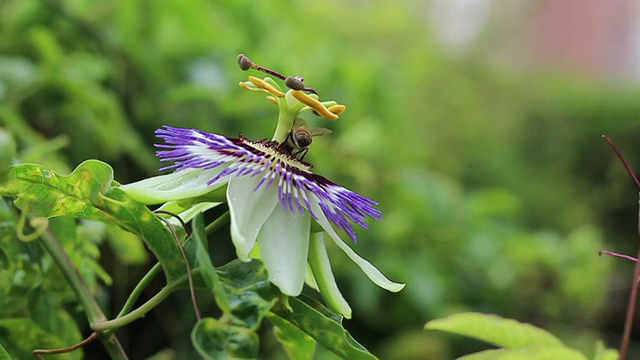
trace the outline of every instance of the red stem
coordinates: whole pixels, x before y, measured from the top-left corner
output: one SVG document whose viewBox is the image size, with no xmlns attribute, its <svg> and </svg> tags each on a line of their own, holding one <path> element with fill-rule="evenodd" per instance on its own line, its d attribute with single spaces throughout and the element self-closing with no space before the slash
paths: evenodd
<svg viewBox="0 0 640 360">
<path fill-rule="evenodd" d="M 620 152 L 616 146 L 606 135 L 602 135 L 602 136 L 609 144 L 612 147 L 614 151 L 618 156 L 629 174 L 633 179 L 637 186 L 640 188 L 640 182 L 636 176 L 628 163 L 621 152 Z"/>
<path fill-rule="evenodd" d="M 629 345 L 634 316 L 635 314 L 635 305 L 637 301 L 638 285 L 638 280 L 640 276 L 640 262 L 636 262 L 633 278 L 632 286 L 625 321 L 623 336 L 620 348 L 620 360 L 625 360 L 626 358 Z M 640 247 L 637 255 L 640 257 Z"/>
<path fill-rule="evenodd" d="M 626 360 L 635 312 L 638 290 L 638 280 L 640 276 L 640 262 L 636 262 L 635 266 L 631 291 L 626 314 L 622 342 L 621 340 L 619 359 L 622 360 Z M 640 182 L 636 176 L 628 163 L 622 154 L 611 140 L 607 136 L 603 135 L 603 137 L 613 149 L 620 159 L 628 173 L 633 179 L 637 186 L 640 188 Z M 640 208 L 638 214 L 639 218 L 638 222 L 639 230 L 640 235 Z M 639 248 L 637 257 L 640 258 L 640 248 Z"/>
</svg>

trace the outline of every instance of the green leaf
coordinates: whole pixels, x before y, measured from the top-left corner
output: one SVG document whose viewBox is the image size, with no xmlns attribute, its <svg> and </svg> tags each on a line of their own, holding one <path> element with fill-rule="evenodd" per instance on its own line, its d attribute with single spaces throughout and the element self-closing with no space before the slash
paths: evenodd
<svg viewBox="0 0 640 360">
<path fill-rule="evenodd" d="M 0 127 L 0 180 L 4 178 L 6 171 L 12 163 L 15 157 L 16 153 L 16 146 L 15 142 L 13 138 L 4 128 Z"/>
<path fill-rule="evenodd" d="M 283 297 L 270 283 L 265 269 L 261 262 L 256 260 L 246 263 L 235 260 L 217 269 L 218 276 L 224 284 L 232 310 L 234 325 L 240 324 L 245 328 L 257 329 L 265 313 L 268 318 L 277 328 L 276 335 L 291 358 L 299 358 L 296 354 L 313 354 L 314 339 L 330 351 L 346 359 L 376 359 L 342 327 L 342 317 L 333 313 L 317 302 L 303 296 L 297 298 Z"/>
<path fill-rule="evenodd" d="M 51 334 L 56 334 L 64 344 L 74 344 L 82 341 L 82 336 L 74 320 L 64 309 L 60 296 L 51 291 L 39 287 L 32 290 L 28 296 L 28 310 L 30 319 L 42 329 Z"/>
<path fill-rule="evenodd" d="M 79 165 L 69 176 L 63 176 L 34 164 L 24 164 L 15 166 L 10 169 L 7 183 L 0 190 L 3 195 L 15 197 L 15 204 L 24 211 L 29 211 L 38 216 L 54 217 L 63 215 L 91 219 L 116 224 L 141 237 L 157 257 L 163 268 L 169 282 L 176 281 L 186 274 L 186 269 L 175 240 L 159 219 L 145 206 L 135 201 L 118 187 L 113 187 L 113 170 L 108 164 L 95 160 L 87 160 Z"/>
<path fill-rule="evenodd" d="M 16 359 L 29 359 L 33 358 L 31 351 L 35 349 L 50 349 L 66 347 L 73 345 L 63 341 L 55 335 L 45 331 L 29 319 L 23 318 L 15 318 L 11 319 L 0 319 L 0 338 L 5 349 L 10 356 Z M 47 359 L 82 359 L 82 350 L 80 349 L 69 353 L 47 356 Z"/>
<path fill-rule="evenodd" d="M 27 242 L 19 241 L 15 236 L 15 228 L 8 231 L 0 231 L 0 247 L 5 254 L 8 262 L 5 262 L 0 270 L 0 319 L 5 314 L 11 314 L 21 310 L 26 303 L 14 300 L 23 298 L 31 289 L 41 285 L 48 278 L 45 274 L 46 270 L 42 268 L 44 251 L 38 242 Z"/>
<path fill-rule="evenodd" d="M 432 320 L 425 325 L 425 329 L 446 331 L 475 338 L 498 346 L 512 349 L 516 349 L 532 345 L 562 346 L 562 342 L 553 335 L 544 330 L 531 325 L 493 315 L 474 313 L 460 313 L 442 319 Z"/>
<path fill-rule="evenodd" d="M 260 260 L 253 260 L 246 263 L 237 259 L 217 268 L 220 279 L 227 285 L 239 289 L 253 289 L 261 293 L 269 291 L 271 285 L 269 281 L 267 271 Z"/>
<path fill-rule="evenodd" d="M 257 332 L 264 317 L 266 316 L 277 300 L 275 298 L 270 301 L 267 301 L 254 291 L 247 290 L 239 292 L 237 291 L 229 296 L 229 303 L 233 317 L 232 321 L 235 325 L 239 325 Z"/>
<path fill-rule="evenodd" d="M 334 314 L 320 304 L 302 295 L 297 298 L 288 298 L 288 307 L 281 302 L 277 303 L 272 310 L 273 313 L 300 329 L 326 348 L 344 359 L 376 359 L 376 357 L 370 353 L 352 337 L 342 325 L 342 317 Z"/>
<path fill-rule="evenodd" d="M 191 337 L 194 346 L 200 355 L 207 358 L 214 359 L 256 358 L 258 354 L 259 346 L 258 336 L 252 330 L 242 327 L 231 325 L 213 318 L 204 318 L 196 324 L 192 331 Z"/>
<path fill-rule="evenodd" d="M 586 360 L 586 357 L 578 351 L 562 346 L 535 346 L 518 349 L 507 349 L 489 350 L 483 351 L 473 354 L 460 357 L 458 360 L 556 360 L 560 359 L 565 360 Z"/>
<path fill-rule="evenodd" d="M 212 292 L 219 307 L 226 313 L 231 311 L 227 295 L 209 255 L 202 213 L 194 217 L 192 224 L 192 237 L 196 244 L 196 258 L 198 267 L 201 269 L 203 278 L 207 286 Z"/>
<path fill-rule="evenodd" d="M 138 236 L 117 226 L 107 226 L 108 242 L 110 247 L 121 262 L 127 265 L 138 265 L 146 263 L 148 260 L 148 253 L 143 243 Z"/>
<path fill-rule="evenodd" d="M 0 360 L 11 360 L 11 358 L 5 349 L 0 342 Z"/>
<path fill-rule="evenodd" d="M 595 349 L 594 356 L 593 360 L 615 360 L 619 359 L 619 354 L 617 350 L 613 349 L 606 349 L 603 342 L 599 340 L 596 343 Z"/>
<path fill-rule="evenodd" d="M 77 223 L 74 218 L 67 216 L 59 216 L 49 220 L 49 227 L 60 241 L 68 255 L 79 271 L 91 291 L 95 293 L 98 283 L 98 279 L 102 280 L 105 284 L 110 285 L 112 280 L 108 273 L 103 269 L 99 262 L 100 252 L 98 244 L 102 239 L 103 231 L 99 230 L 95 231 L 95 227 L 101 228 L 103 224 L 98 222 L 85 220 Z M 97 232 L 97 234 L 92 234 L 92 232 Z"/>
<path fill-rule="evenodd" d="M 273 292 L 264 267 L 261 262 L 256 260 L 246 263 L 236 260 L 219 268 L 218 273 L 219 278 L 222 282 L 227 304 L 227 315 L 231 316 L 234 325 L 239 325 L 249 329 L 256 330 L 258 329 L 263 319 L 275 304 L 278 298 Z"/>
<path fill-rule="evenodd" d="M 298 328 L 282 318 L 270 312 L 267 317 L 274 327 L 274 334 L 277 340 L 283 347 L 290 359 L 311 360 L 314 358 L 314 353 L 316 341 Z"/>
</svg>

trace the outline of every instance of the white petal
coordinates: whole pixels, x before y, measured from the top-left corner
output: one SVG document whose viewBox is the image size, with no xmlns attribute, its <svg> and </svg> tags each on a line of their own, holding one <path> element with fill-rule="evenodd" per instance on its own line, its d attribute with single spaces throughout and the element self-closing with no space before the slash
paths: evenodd
<svg viewBox="0 0 640 360">
<path fill-rule="evenodd" d="M 322 296 L 329 308 L 347 318 L 351 318 L 352 310 L 342 295 L 337 285 L 333 275 L 330 262 L 325 244 L 324 236 L 324 232 L 312 233 L 310 242 L 309 257 L 309 263 L 311 268 L 320 292 Z"/>
<path fill-rule="evenodd" d="M 145 179 L 137 182 L 122 185 L 119 187 L 136 200 L 145 204 L 157 204 L 175 200 L 190 198 L 206 194 L 224 185 L 225 181 L 218 181 L 211 185 L 207 185 L 207 182 L 219 174 L 225 167 L 218 167 L 220 168 L 206 170 L 198 169 L 187 169 L 182 171 L 178 171 L 167 175 L 162 175 Z"/>
<path fill-rule="evenodd" d="M 312 193 L 308 193 L 309 197 L 309 201 L 313 212 L 317 217 L 317 221 L 333 240 L 339 248 L 343 250 L 348 257 L 361 268 L 361 269 L 370 280 L 380 287 L 392 292 L 398 292 L 404 288 L 405 284 L 396 283 L 391 281 L 382 274 L 376 267 L 353 251 L 338 235 L 322 211 L 318 204 L 318 198 Z"/>
<path fill-rule="evenodd" d="M 248 176 L 236 177 L 232 176 L 229 181 L 227 192 L 227 198 L 230 212 L 231 222 L 231 234 L 232 240 L 236 248 L 236 252 L 240 260 L 246 262 L 250 260 L 249 253 L 254 246 L 258 233 L 266 220 L 273 211 L 278 201 L 277 194 L 277 190 L 273 187 L 265 188 L 264 186 L 254 192 L 254 190 L 261 178 L 260 176 L 252 177 Z"/>
<path fill-rule="evenodd" d="M 302 290 L 305 278 L 309 245 L 310 227 L 311 219 L 310 215 L 292 211 L 285 210 L 283 206 L 277 205 L 262 227 L 258 236 L 258 243 L 260 248 L 261 258 L 268 272 L 270 281 L 280 289 L 283 294 L 290 296 L 298 296 Z"/>
</svg>

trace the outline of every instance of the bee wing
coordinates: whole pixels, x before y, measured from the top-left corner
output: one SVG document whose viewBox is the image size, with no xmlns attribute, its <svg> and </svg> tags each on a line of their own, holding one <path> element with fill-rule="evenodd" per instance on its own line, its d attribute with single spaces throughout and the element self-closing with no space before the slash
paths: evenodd
<svg viewBox="0 0 640 360">
<path fill-rule="evenodd" d="M 306 128 L 307 127 L 307 123 L 306 122 L 303 118 L 298 117 L 294 120 L 292 128 L 302 127 Z"/>
<path fill-rule="evenodd" d="M 312 136 L 317 136 L 326 135 L 332 133 L 332 131 L 328 129 L 324 128 L 313 128 L 315 129 L 310 129 L 310 132 Z"/>
</svg>

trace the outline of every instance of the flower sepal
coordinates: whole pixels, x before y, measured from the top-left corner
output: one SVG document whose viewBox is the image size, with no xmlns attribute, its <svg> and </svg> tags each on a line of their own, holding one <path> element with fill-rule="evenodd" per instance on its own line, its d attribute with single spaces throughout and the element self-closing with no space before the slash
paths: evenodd
<svg viewBox="0 0 640 360">
<path fill-rule="evenodd" d="M 156 210 L 159 212 L 170 213 L 180 218 L 181 222 L 174 216 L 168 218 L 172 225 L 177 226 L 190 221 L 197 215 L 222 204 L 222 202 L 199 202 L 195 203 L 191 201 L 186 202 L 184 201 L 172 201 L 164 204 Z"/>
<path fill-rule="evenodd" d="M 316 232 L 311 235 L 309 250 L 309 268 L 312 273 L 310 277 L 312 278 L 319 292 L 329 308 L 333 311 L 344 316 L 345 318 L 350 319 L 352 311 L 349 305 L 339 290 L 332 272 L 331 266 L 325 242 L 325 232 Z"/>
<path fill-rule="evenodd" d="M 219 189 L 226 185 L 224 181 L 217 184 L 208 185 L 207 181 L 220 173 L 223 169 L 184 169 L 186 170 L 174 172 L 170 174 L 157 176 L 145 179 L 132 183 L 119 185 L 121 189 L 138 202 L 148 205 L 159 204 L 179 200 L 189 199 L 199 197 L 205 197 L 198 200 L 217 201 L 224 201 L 225 197 L 223 189 Z"/>
</svg>

